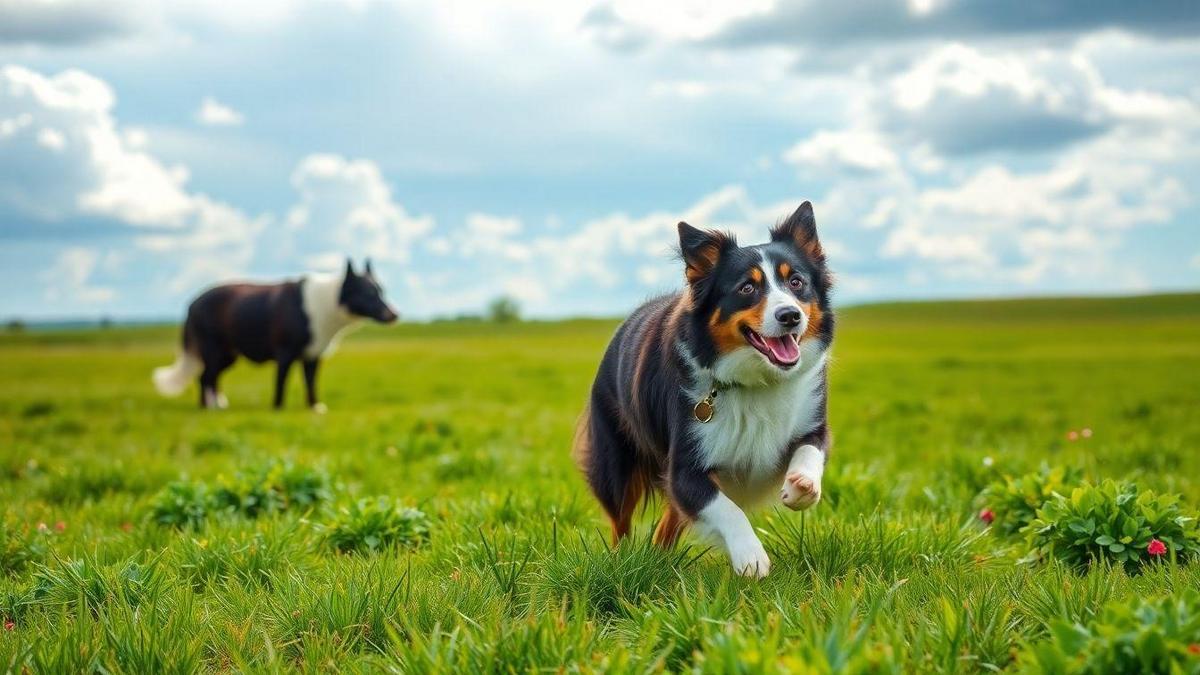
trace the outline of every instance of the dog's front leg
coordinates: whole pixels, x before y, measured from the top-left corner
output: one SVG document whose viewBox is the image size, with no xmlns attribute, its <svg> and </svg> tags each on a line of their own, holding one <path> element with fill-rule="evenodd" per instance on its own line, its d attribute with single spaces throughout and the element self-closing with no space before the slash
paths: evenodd
<svg viewBox="0 0 1200 675">
<path fill-rule="evenodd" d="M 744 512 L 720 490 L 709 474 L 696 466 L 692 456 L 673 453 L 669 485 L 670 497 L 681 510 L 693 519 L 697 532 L 721 544 L 729 556 L 734 569 L 739 575 L 761 578 L 769 574 L 770 560 Z"/>
<path fill-rule="evenodd" d="M 825 453 L 815 445 L 805 444 L 796 448 L 789 463 L 781 491 L 781 499 L 784 505 L 793 510 L 805 510 L 818 503 L 821 497 L 821 483 L 825 462 Z"/>
</svg>

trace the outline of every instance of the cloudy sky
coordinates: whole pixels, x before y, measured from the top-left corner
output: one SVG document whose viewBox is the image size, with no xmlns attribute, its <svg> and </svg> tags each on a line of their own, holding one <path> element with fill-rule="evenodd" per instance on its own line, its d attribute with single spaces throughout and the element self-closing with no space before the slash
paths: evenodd
<svg viewBox="0 0 1200 675">
<path fill-rule="evenodd" d="M 401 312 L 412 318 L 476 310 L 492 295 L 511 294 L 535 315 L 616 314 L 683 280 L 671 253 L 677 220 L 735 230 L 745 243 L 763 240 L 767 227 L 810 198 L 839 279 L 838 300 L 1150 291 L 1200 287 L 1200 10 L 1191 0 L 1010 3 L 943 0 L 803 2 L 740 0 L 734 2 L 274 0 L 226 2 L 123 0 L 0 0 L 0 317 L 172 317 L 198 288 L 225 278 L 273 278 L 370 255 Z"/>
</svg>

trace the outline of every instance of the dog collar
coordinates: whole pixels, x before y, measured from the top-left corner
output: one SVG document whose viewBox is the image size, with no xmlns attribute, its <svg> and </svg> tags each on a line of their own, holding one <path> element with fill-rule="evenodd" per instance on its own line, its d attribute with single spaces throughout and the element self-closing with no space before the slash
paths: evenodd
<svg viewBox="0 0 1200 675">
<path fill-rule="evenodd" d="M 732 383 L 728 383 L 715 380 L 708 394 L 708 395 L 696 403 L 693 409 L 693 414 L 696 420 L 701 423 L 709 423 L 715 414 L 715 399 L 720 392 L 733 388 L 738 385 Z"/>
</svg>

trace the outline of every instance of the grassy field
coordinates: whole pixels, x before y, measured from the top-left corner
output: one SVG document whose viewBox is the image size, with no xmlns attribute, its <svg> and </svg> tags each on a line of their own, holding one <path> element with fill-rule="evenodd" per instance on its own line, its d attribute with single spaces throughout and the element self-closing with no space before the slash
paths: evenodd
<svg viewBox="0 0 1200 675">
<path fill-rule="evenodd" d="M 772 575 L 759 583 L 734 577 L 724 556 L 693 539 L 667 553 L 646 544 L 654 512 L 643 514 L 635 540 L 610 551 L 606 523 L 568 457 L 574 422 L 614 322 L 451 324 L 365 329 L 349 337 L 321 374 L 327 416 L 303 410 L 300 378 L 294 373 L 286 412 L 269 411 L 270 371 L 240 363 L 223 381 L 231 410 L 199 412 L 193 389 L 176 401 L 159 398 L 150 387 L 149 370 L 172 360 L 176 338 L 173 327 L 0 335 L 0 671 L 71 672 L 315 671 L 474 672 L 580 671 L 819 672 L 964 672 L 1087 668 L 1153 670 L 1166 661 L 1121 661 L 1120 635 L 1128 637 L 1135 659 L 1162 652 L 1189 672 L 1199 672 L 1200 602 L 1186 591 L 1200 586 L 1200 565 L 1177 550 L 1143 563 L 1144 533 L 1100 545 L 1108 556 L 1090 564 L 1033 554 L 1032 532 L 1013 532 L 1021 487 L 979 494 L 991 483 L 1046 468 L 1069 470 L 1063 479 L 1030 477 L 1037 504 L 1081 481 L 1130 480 L 1142 493 L 1181 494 L 1180 513 L 1194 516 L 1200 493 L 1200 295 L 1142 298 L 885 305 L 844 310 L 831 371 L 831 414 L 835 440 L 821 505 L 804 514 L 772 509 L 753 516 L 773 561 Z M 1097 510 L 1127 508 L 1125 500 L 1101 497 Z M 1166 500 L 1146 507 L 1155 518 L 1170 510 Z M 1141 555 L 1122 563 L 1117 548 Z"/>
</svg>

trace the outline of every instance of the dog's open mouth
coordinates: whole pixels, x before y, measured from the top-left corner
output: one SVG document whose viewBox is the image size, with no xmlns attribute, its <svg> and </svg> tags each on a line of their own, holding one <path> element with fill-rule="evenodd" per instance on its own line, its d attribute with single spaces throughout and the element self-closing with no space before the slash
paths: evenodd
<svg viewBox="0 0 1200 675">
<path fill-rule="evenodd" d="M 764 336 L 747 327 L 743 327 L 743 332 L 748 343 L 760 352 L 773 364 L 781 368 L 787 369 L 795 365 L 801 358 L 796 334 L 791 334 L 775 337 Z"/>
</svg>

